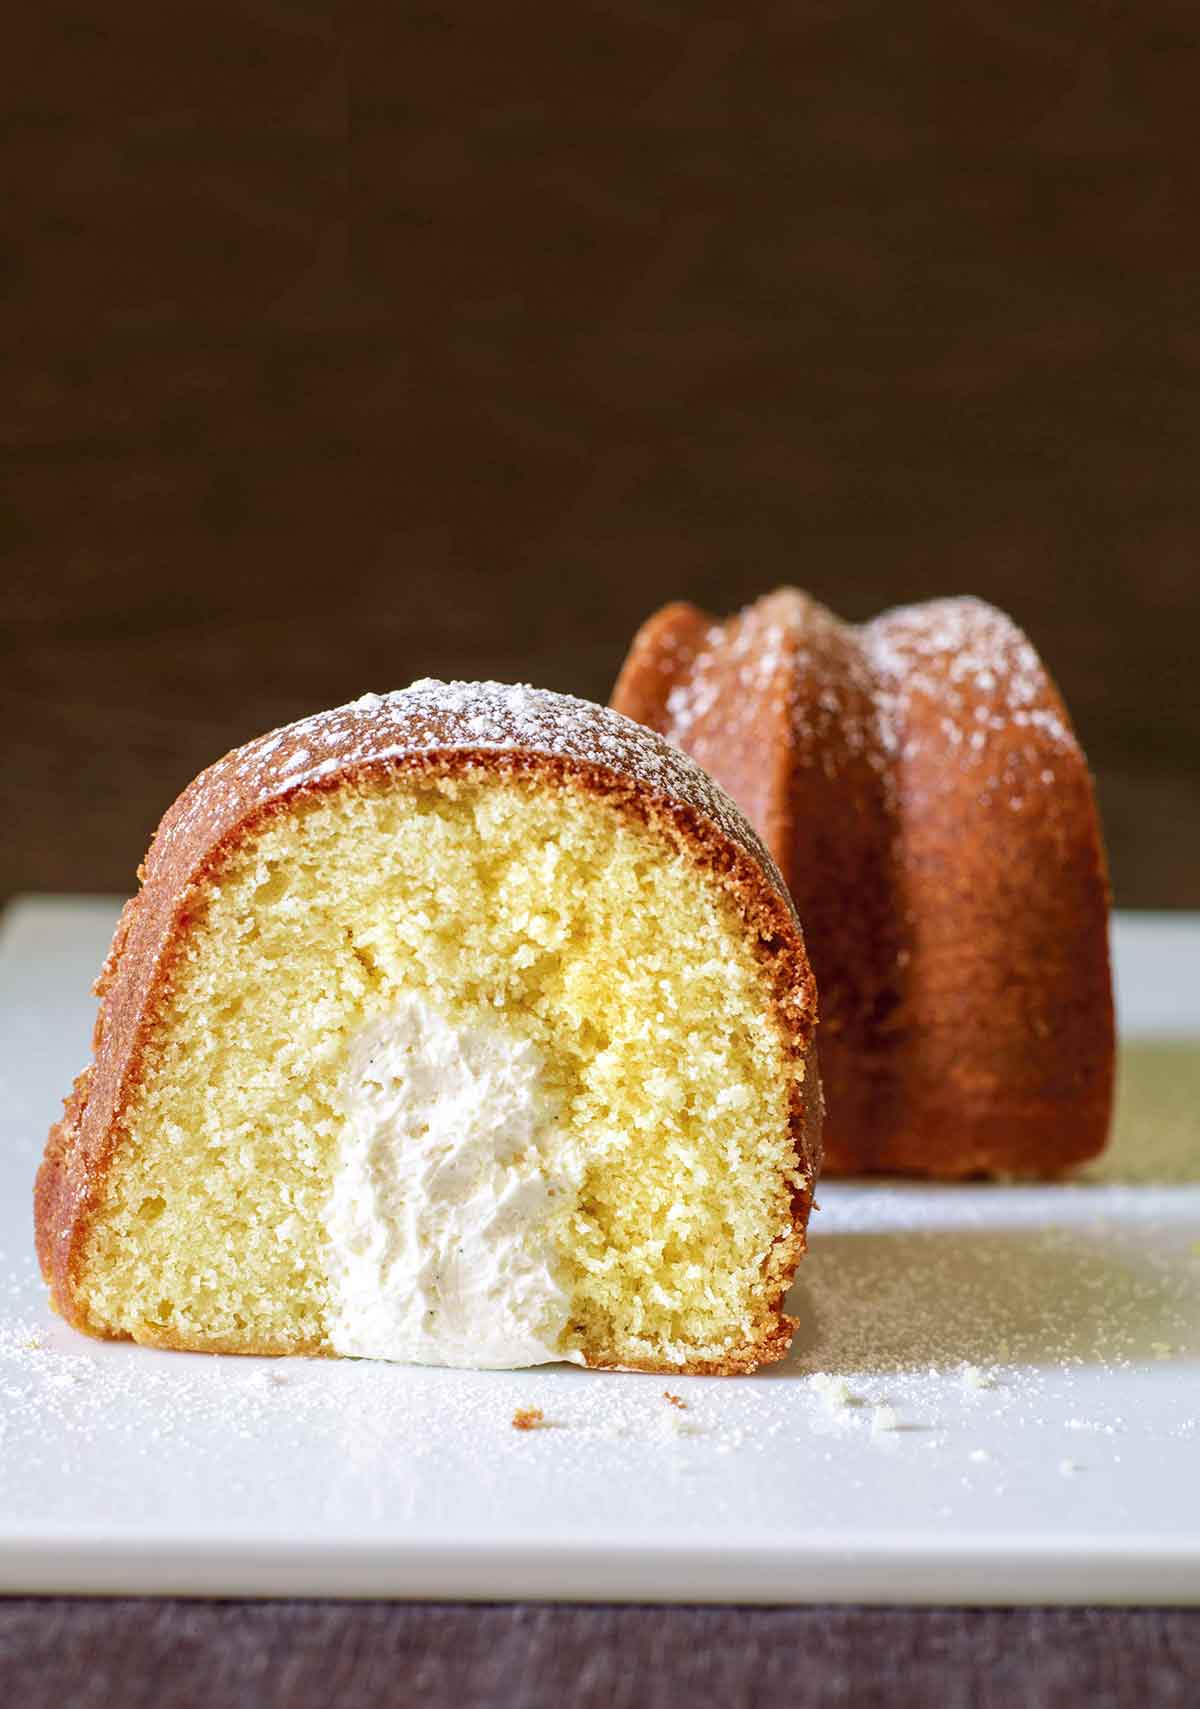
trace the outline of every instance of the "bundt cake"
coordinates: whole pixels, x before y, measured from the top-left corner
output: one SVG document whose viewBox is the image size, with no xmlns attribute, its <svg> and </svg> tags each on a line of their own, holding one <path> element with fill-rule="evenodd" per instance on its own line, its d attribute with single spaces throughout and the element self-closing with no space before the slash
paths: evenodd
<svg viewBox="0 0 1200 1709">
<path fill-rule="evenodd" d="M 613 694 L 613 707 L 659 732 L 705 767 L 745 810 L 780 865 L 802 920 L 821 996 L 821 1067 L 827 1102 L 825 1166 L 843 1172 L 892 1171 L 951 1178 L 986 1173 L 1050 1175 L 1093 1156 L 1105 1143 L 1110 1114 L 1114 1041 L 1108 949 L 1106 868 L 1090 776 L 1059 696 L 1028 640 L 1004 614 L 972 598 L 941 600 L 892 611 L 858 628 L 844 623 L 804 594 L 788 589 L 771 594 L 724 622 L 681 603 L 653 615 L 636 637 Z"/>
<path fill-rule="evenodd" d="M 813 1050 L 815 992 L 795 914 L 777 869 L 740 812 L 693 762 L 630 720 L 576 699 L 518 687 L 428 682 L 316 716 L 233 751 L 191 784 L 163 819 L 101 975 L 93 1054 L 48 1142 L 34 1202 L 39 1257 L 57 1310 L 81 1331 L 171 1348 L 266 1354 L 336 1354 L 485 1367 L 567 1360 L 595 1366 L 730 1374 L 782 1356 L 795 1326 L 780 1307 L 801 1253 L 819 1158 L 820 1094 Z"/>
</svg>

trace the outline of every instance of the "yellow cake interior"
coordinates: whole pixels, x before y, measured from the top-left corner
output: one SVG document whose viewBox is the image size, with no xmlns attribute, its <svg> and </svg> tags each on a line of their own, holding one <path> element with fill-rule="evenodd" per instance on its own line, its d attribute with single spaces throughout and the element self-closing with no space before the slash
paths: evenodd
<svg viewBox="0 0 1200 1709">
<path fill-rule="evenodd" d="M 480 772 L 342 788 L 277 814 L 233 849 L 203 893 L 165 1011 L 148 1036 L 144 1069 L 83 1255 L 79 1291 L 95 1329 L 158 1344 L 269 1353 L 329 1351 L 332 1311 L 326 1218 L 347 1121 L 340 1093 L 351 1039 L 413 996 L 452 1025 L 484 1025 L 533 1043 L 565 1137 L 582 1164 L 576 1190 L 551 1204 L 543 1232 L 569 1309 L 554 1346 L 589 1363 L 669 1364 L 719 1359 L 754 1339 L 791 1257 L 790 1203 L 799 1180 L 787 1131 L 786 1103 L 799 1066 L 770 1010 L 767 971 L 732 900 L 667 827 L 649 826 L 579 788 Z"/>
</svg>

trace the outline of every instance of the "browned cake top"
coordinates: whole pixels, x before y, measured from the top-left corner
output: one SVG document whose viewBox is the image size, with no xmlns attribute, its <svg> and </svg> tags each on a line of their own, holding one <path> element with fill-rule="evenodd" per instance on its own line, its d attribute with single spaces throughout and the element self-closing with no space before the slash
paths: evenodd
<svg viewBox="0 0 1200 1709">
<path fill-rule="evenodd" d="M 665 700 L 665 729 L 686 747 L 693 731 L 715 712 L 724 720 L 760 718 L 762 695 L 778 694 L 786 700 L 789 719 L 797 735 L 820 751 L 823 761 L 836 767 L 843 753 L 860 753 L 890 782 L 899 758 L 912 758 L 922 738 L 911 726 L 909 709 L 922 701 L 932 702 L 939 745 L 953 750 L 960 768 L 976 770 L 987 764 L 995 735 L 1026 730 L 1042 744 L 1079 754 L 1077 741 L 1034 647 L 1007 614 L 971 595 L 895 608 L 860 626 L 846 625 L 798 589 L 780 589 L 725 622 L 708 621 L 686 675 L 675 682 Z M 854 634 L 859 644 L 837 646 L 837 672 L 821 671 L 821 694 L 813 699 L 800 692 L 811 669 L 835 639 Z"/>
<path fill-rule="evenodd" d="M 787 894 L 775 863 L 739 808 L 702 768 L 660 735 L 618 713 L 579 698 L 522 685 L 426 680 L 383 695 L 373 693 L 271 732 L 228 754 L 197 776 L 163 818 L 147 861 L 149 877 L 184 846 L 211 841 L 251 811 L 345 773 L 447 753 L 461 758 L 530 755 L 566 762 L 567 769 L 610 774 L 641 786 L 665 802 L 677 803 L 708 820 L 760 864 L 779 893 Z"/>
</svg>

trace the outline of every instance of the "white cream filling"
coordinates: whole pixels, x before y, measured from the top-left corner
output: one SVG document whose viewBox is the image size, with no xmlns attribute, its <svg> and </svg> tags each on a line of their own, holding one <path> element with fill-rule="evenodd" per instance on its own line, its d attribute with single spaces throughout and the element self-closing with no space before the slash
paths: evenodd
<svg viewBox="0 0 1200 1709">
<path fill-rule="evenodd" d="M 413 993 L 352 1036 L 339 1094 L 346 1123 L 326 1214 L 327 1260 L 333 1304 L 329 1334 L 334 1351 L 347 1355 L 470 1367 L 518 1367 L 562 1359 L 556 1343 L 567 1323 L 569 1300 L 557 1275 L 546 1225 L 578 1195 L 583 1167 L 556 1100 L 546 1087 L 538 1047 L 491 1022 L 456 1026 Z"/>
</svg>

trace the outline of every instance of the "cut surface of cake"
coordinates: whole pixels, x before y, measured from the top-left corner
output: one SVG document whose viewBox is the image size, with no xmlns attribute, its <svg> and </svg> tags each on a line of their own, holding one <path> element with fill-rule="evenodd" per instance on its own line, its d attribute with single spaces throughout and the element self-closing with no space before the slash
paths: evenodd
<svg viewBox="0 0 1200 1709">
<path fill-rule="evenodd" d="M 987 1173 L 1054 1175 L 1103 1148 L 1110 1120 L 1114 1051 L 1106 867 L 1090 775 L 1060 697 L 1028 640 L 1004 614 L 973 598 L 939 600 L 891 611 L 862 626 L 846 624 L 799 591 L 783 588 L 723 621 L 683 603 L 660 610 L 638 632 L 615 689 L 612 704 L 693 755 L 742 806 L 778 862 L 802 920 L 821 995 L 821 1071 L 827 1099 L 826 1166 L 840 1172 L 895 1171 L 950 1177 Z"/>
<path fill-rule="evenodd" d="M 814 1053 L 815 991 L 795 913 L 774 864 L 741 814 L 701 770 L 658 737 L 611 712 L 561 695 L 504 685 L 423 683 L 307 719 L 234 752 L 197 778 L 164 817 L 101 974 L 93 1056 L 49 1139 L 34 1198 L 39 1256 L 58 1312 L 86 1333 L 192 1350 L 353 1355 L 487 1368 L 566 1360 L 601 1367 L 726 1373 L 782 1357 L 794 1326 L 781 1307 L 801 1253 L 819 1160 L 821 1103 Z"/>
</svg>

